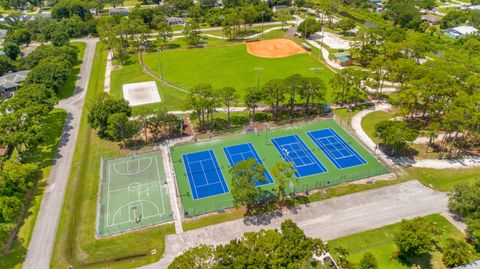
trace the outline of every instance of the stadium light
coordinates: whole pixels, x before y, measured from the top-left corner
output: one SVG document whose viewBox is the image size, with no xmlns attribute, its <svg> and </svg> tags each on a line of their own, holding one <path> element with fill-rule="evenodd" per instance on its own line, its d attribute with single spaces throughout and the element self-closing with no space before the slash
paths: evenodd
<svg viewBox="0 0 480 269">
<path fill-rule="evenodd" d="M 254 68 L 257 72 L 257 89 L 259 89 L 260 81 L 260 71 L 263 71 L 264 69 L 265 68 L 257 67 L 255 68 Z"/>
</svg>

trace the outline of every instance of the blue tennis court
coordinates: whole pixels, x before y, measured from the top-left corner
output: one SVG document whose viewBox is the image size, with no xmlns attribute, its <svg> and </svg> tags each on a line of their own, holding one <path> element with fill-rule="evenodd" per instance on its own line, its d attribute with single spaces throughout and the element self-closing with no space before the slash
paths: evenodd
<svg viewBox="0 0 480 269">
<path fill-rule="evenodd" d="M 214 153 L 213 150 L 208 150 L 186 154 L 182 155 L 192 195 L 194 200 L 204 198 L 229 192 L 228 188 Z"/>
<path fill-rule="evenodd" d="M 224 147 L 223 149 L 231 166 L 235 166 L 238 162 L 252 158 L 256 160 L 257 163 L 262 165 L 264 164 L 251 143 L 247 143 L 245 144 L 241 144 L 232 146 Z M 260 182 L 258 181 L 254 184 L 257 186 L 273 183 L 273 180 L 269 173 L 265 167 L 265 174 L 266 182 Z"/>
<path fill-rule="evenodd" d="M 271 139 L 276 148 L 281 155 L 285 161 L 293 163 L 297 171 L 295 174 L 297 178 L 299 178 L 312 175 L 326 172 L 327 170 L 310 150 L 303 142 L 298 135 L 292 135 L 290 136 L 280 137 Z"/>
<path fill-rule="evenodd" d="M 367 163 L 343 138 L 336 133 L 333 129 L 329 128 L 306 133 L 317 145 L 332 162 L 338 169 L 342 169 L 365 164 Z"/>
</svg>

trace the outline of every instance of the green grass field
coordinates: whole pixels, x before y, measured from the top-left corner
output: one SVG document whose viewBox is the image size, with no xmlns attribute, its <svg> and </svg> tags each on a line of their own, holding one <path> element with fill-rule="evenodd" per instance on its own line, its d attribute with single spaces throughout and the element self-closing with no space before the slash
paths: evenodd
<svg viewBox="0 0 480 269">
<path fill-rule="evenodd" d="M 72 167 L 56 238 L 51 268 L 66 268 L 70 265 L 76 268 L 132 268 L 158 260 L 163 254 L 165 245 L 164 236 L 174 232 L 174 226 L 170 224 L 161 225 L 150 228 L 101 239 L 95 239 L 96 221 L 96 215 L 99 181 L 100 158 L 102 152 L 114 151 L 120 155 L 130 153 L 120 150 L 118 144 L 100 139 L 95 131 L 91 130 L 87 122 L 87 110 L 84 109 L 74 157 L 72 163 Z M 107 51 L 100 42 L 96 49 L 92 72 L 86 99 L 87 104 L 93 101 L 97 96 L 103 92 L 103 88 Z M 150 253 L 153 249 L 157 250 L 155 254 Z"/>
<path fill-rule="evenodd" d="M 164 76 L 167 81 L 184 87 L 188 89 L 202 83 L 206 83 L 211 84 L 214 88 L 218 88 L 230 86 L 234 87 L 242 94 L 247 87 L 253 87 L 257 85 L 257 74 L 256 67 L 260 67 L 264 69 L 260 74 L 260 84 L 272 79 L 285 78 L 293 74 L 297 73 L 308 76 L 316 76 L 309 68 L 320 67 L 324 69 L 317 74 L 323 79 L 326 84 L 332 79 L 333 73 L 322 63 L 307 54 L 298 54 L 283 58 L 267 59 L 269 58 L 262 58 L 251 55 L 247 52 L 245 43 L 231 45 L 212 48 L 194 49 L 181 49 L 169 50 L 159 53 L 152 53 L 144 56 L 145 64 L 156 74 L 160 75 L 159 61 L 161 62 Z"/>
<path fill-rule="evenodd" d="M 392 257 L 396 249 L 393 239 L 393 235 L 399 228 L 399 223 L 380 228 L 348 236 L 333 240 L 328 242 L 329 249 L 333 249 L 340 246 L 346 249 L 351 254 L 347 259 L 357 264 L 362 258 L 365 252 L 371 252 L 375 257 L 378 264 L 378 268 L 401 269 L 411 268 L 411 265 L 416 264 L 424 268 L 442 269 L 446 268 L 443 264 L 441 260 L 442 255 L 439 249 L 433 248 L 431 257 L 427 255 L 414 259 L 409 260 L 403 263 Z M 446 239 L 450 238 L 463 239 L 464 235 L 443 217 L 439 215 L 431 215 L 423 218 L 435 225 L 435 226 L 441 233 L 435 236 L 439 247 L 444 246 Z"/>
<path fill-rule="evenodd" d="M 103 160 L 101 184 L 100 191 L 97 234 L 100 236 L 106 236 L 151 226 L 167 222 L 172 220 L 172 212 L 166 184 L 161 152 L 156 151 L 141 154 L 107 159 Z"/>
<path fill-rule="evenodd" d="M 298 134 L 325 167 L 327 168 L 328 172 L 301 178 L 299 181 L 299 185 L 295 187 L 296 191 L 310 190 L 338 184 L 343 182 L 350 181 L 386 173 L 389 171 L 373 157 L 344 130 L 334 120 L 324 120 L 298 126 L 269 130 L 268 139 L 294 134 Z M 171 150 L 179 191 L 185 211 L 187 216 L 198 215 L 227 208 L 232 206 L 232 199 L 230 193 L 225 193 L 220 195 L 208 197 L 202 199 L 194 200 L 186 193 L 191 193 L 183 162 L 180 162 L 183 154 L 205 150 L 212 149 L 215 153 L 217 160 L 222 168 L 223 175 L 228 185 L 232 181 L 228 171 L 228 161 L 223 151 L 223 147 L 231 145 L 246 143 L 252 143 L 266 167 L 269 171 L 277 162 L 283 162 L 283 159 L 271 142 L 265 143 L 266 138 L 264 133 L 259 133 L 258 135 L 254 134 L 231 136 L 211 141 L 201 142 L 173 147 Z M 328 158 L 317 147 L 311 139 L 307 136 L 306 132 L 326 128 L 331 128 L 337 131 L 368 163 L 364 165 L 338 170 Z M 262 187 L 265 190 L 271 192 L 275 184 L 269 184 Z"/>
<path fill-rule="evenodd" d="M 123 93 L 122 88 L 123 84 L 150 81 L 156 81 L 158 89 L 162 102 L 158 103 L 133 107 L 134 112 L 144 109 L 151 109 L 184 110 L 185 106 L 184 101 L 187 97 L 187 93 L 178 90 L 167 86 L 162 86 L 160 82 L 148 74 L 143 72 L 136 53 L 130 56 L 128 64 L 123 66 L 119 69 L 111 71 L 111 95 L 117 98 L 123 97 Z"/>
</svg>

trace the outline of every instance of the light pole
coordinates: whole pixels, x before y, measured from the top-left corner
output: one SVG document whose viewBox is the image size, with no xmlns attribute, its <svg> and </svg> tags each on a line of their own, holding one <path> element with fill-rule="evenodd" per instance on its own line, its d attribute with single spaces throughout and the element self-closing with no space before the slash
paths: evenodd
<svg viewBox="0 0 480 269">
<path fill-rule="evenodd" d="M 260 87 L 260 71 L 263 71 L 264 69 L 265 68 L 257 67 L 255 68 L 254 68 L 257 72 L 257 87 L 258 91 Z"/>
<path fill-rule="evenodd" d="M 264 17 L 265 11 L 261 11 L 262 17 L 262 22 L 261 35 L 262 40 L 263 38 L 264 24 Z"/>
<path fill-rule="evenodd" d="M 165 82 L 164 80 L 163 69 L 161 59 L 161 54 L 162 50 L 160 48 L 159 52 L 158 61 L 159 61 L 159 65 L 160 73 L 162 84 L 166 83 Z"/>
<path fill-rule="evenodd" d="M 225 16 L 221 15 L 223 16 L 220 16 L 220 18 L 222 21 L 221 26 L 222 24 L 222 43 L 226 42 L 225 41 L 225 34 L 224 30 L 225 24 Z"/>
<path fill-rule="evenodd" d="M 264 124 L 265 126 L 265 145 L 268 145 L 268 133 L 269 125 L 266 121 Z"/>
</svg>

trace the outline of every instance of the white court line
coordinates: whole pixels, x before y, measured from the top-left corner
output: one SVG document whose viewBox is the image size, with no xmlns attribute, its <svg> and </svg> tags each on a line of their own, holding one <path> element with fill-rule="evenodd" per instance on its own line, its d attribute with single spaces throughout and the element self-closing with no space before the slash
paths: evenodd
<svg viewBox="0 0 480 269">
<path fill-rule="evenodd" d="M 114 170 L 117 174 L 125 176 L 129 176 L 136 175 L 142 173 L 148 169 L 149 169 L 152 163 L 152 156 L 148 156 L 150 157 L 139 158 L 138 161 L 147 159 L 151 160 L 145 168 L 134 173 L 125 173 L 118 171 L 117 166 L 118 165 L 127 163 L 132 160 L 129 160 L 120 162 L 111 164 L 112 165 L 114 166 Z M 128 172 L 128 168 L 127 166 L 127 170 Z M 127 165 L 128 167 L 128 164 Z"/>
<path fill-rule="evenodd" d="M 203 165 L 203 162 L 200 162 L 200 165 L 202 169 L 202 172 L 205 178 L 206 183 L 209 184 L 208 179 L 208 178 L 205 172 L 206 172 L 206 171 Z"/>
<path fill-rule="evenodd" d="M 128 185 L 127 187 L 113 190 L 110 191 L 110 193 L 120 192 L 123 191 L 129 191 L 130 187 Z M 151 185 L 155 185 L 159 183 L 156 182 L 151 182 L 147 183 L 143 183 L 145 184 L 137 183 L 141 185 L 140 186 L 138 189 L 140 189 L 144 187 L 144 186 Z"/>
<path fill-rule="evenodd" d="M 155 165 L 157 172 L 157 179 L 160 189 L 159 187 L 160 197 L 161 195 L 160 201 L 162 205 L 163 213 L 166 213 L 165 206 L 164 198 L 163 193 L 162 183 L 160 179 L 160 171 L 158 163 L 158 158 L 159 157 L 155 156 Z M 166 189 L 167 189 L 166 185 L 165 188 Z M 158 211 L 158 208 L 157 209 Z"/>
<path fill-rule="evenodd" d="M 221 176 L 218 174 L 218 170 L 220 170 L 220 167 L 217 167 L 215 166 L 219 164 L 217 162 L 216 164 L 216 159 L 211 155 L 212 151 L 209 151 L 209 155 L 210 155 L 212 159 L 212 163 L 213 163 L 215 167 L 215 171 L 218 177 L 218 180 L 221 186 L 222 186 L 222 190 L 223 190 L 225 194 L 225 192 L 229 192 L 228 187 L 227 185 L 227 190 L 225 190 L 222 183 L 222 178 L 225 183 L 226 186 L 226 182 L 224 180 L 223 173 Z"/>
<path fill-rule="evenodd" d="M 301 167 L 308 166 L 316 163 L 307 153 L 301 146 L 298 142 L 296 143 L 291 143 L 287 145 L 291 148 L 290 152 L 288 149 L 285 148 L 285 150 L 287 150 L 288 154 L 287 158 L 288 157 L 290 160 L 294 160 L 295 159 L 290 156 L 290 153 L 294 152 L 297 157 L 296 156 L 295 160 L 299 160 L 303 163 L 300 165 L 296 165 L 294 166 Z M 300 150 L 295 150 L 293 149 L 292 144 L 297 145 L 299 146 Z M 304 153 L 304 155 L 302 156 L 300 156 L 299 152 Z M 307 161 L 311 161 L 308 164 L 305 160 L 304 162 L 304 157 Z"/>
<path fill-rule="evenodd" d="M 192 192 L 192 199 L 193 197 L 193 193 L 194 191 L 198 200 L 198 193 L 196 189 L 196 186 L 192 171 L 190 164 L 190 162 L 188 158 L 188 154 L 186 155 L 184 155 L 187 162 L 187 163 L 188 167 L 187 176 L 189 183 L 190 188 Z M 191 180 L 193 181 L 191 182 L 190 183 L 190 178 L 189 174 L 190 175 L 192 176 Z M 193 187 L 191 186 L 193 183 Z M 186 167 L 187 167 L 187 166 L 183 165 Z"/>
<path fill-rule="evenodd" d="M 147 202 L 151 204 L 156 208 L 157 214 L 151 216 L 157 216 L 161 214 L 167 214 L 165 209 L 163 192 L 165 188 L 161 183 L 160 178 L 160 173 L 158 163 L 156 163 L 155 167 L 157 174 L 157 182 L 151 182 L 143 184 L 140 183 L 141 187 L 136 193 L 138 197 L 136 201 L 143 201 Z M 119 172 L 116 168 L 116 164 L 123 164 L 127 163 L 127 171 L 129 171 L 129 163 L 134 161 L 130 160 L 126 161 L 109 165 L 107 183 L 108 183 L 107 198 L 107 210 L 106 215 L 107 219 L 107 223 L 106 227 L 110 227 L 120 225 L 117 223 L 115 223 L 115 218 L 119 210 L 123 208 L 127 203 L 127 205 L 133 203 L 131 202 L 126 203 L 119 207 L 113 215 L 112 220 L 112 225 L 109 221 L 111 215 L 109 210 L 110 198 L 110 193 L 122 191 L 133 194 L 129 190 L 128 192 L 128 187 L 114 190 L 110 190 L 111 188 L 110 182 L 111 174 L 110 170 L 112 165 L 116 173 L 125 176 L 130 176 L 141 173 L 148 170 L 151 166 L 154 159 L 158 162 L 158 156 L 150 156 L 147 157 L 136 159 L 138 166 L 137 173 L 127 174 Z M 142 191 L 148 191 L 158 183 L 158 190 L 160 193 L 160 201 L 155 201 L 162 203 L 162 213 L 160 213 L 160 210 L 153 200 L 149 201 L 148 200 L 138 199 L 143 195 Z M 141 169 L 140 161 L 148 159 L 149 161 L 145 168 Z M 141 204 L 142 208 L 142 219 L 144 214 L 143 204 Z M 129 211 L 129 221 L 123 223 L 131 222 L 130 210 Z"/>
<path fill-rule="evenodd" d="M 130 205 L 136 203 L 138 203 L 142 205 L 142 207 L 143 209 L 143 203 L 149 203 L 153 205 L 157 210 L 157 214 L 150 215 L 145 218 L 149 218 L 157 216 L 161 216 L 162 214 L 157 206 L 152 201 L 146 200 L 139 200 L 141 199 L 133 201 L 132 201 L 123 205 L 117 209 L 113 217 L 113 221 L 112 225 L 105 226 L 108 227 L 106 228 L 116 226 L 131 222 L 130 211 Z M 114 222 L 115 218 L 115 217 L 120 211 L 121 210 L 126 207 L 127 205 L 128 207 L 129 215 L 129 219 L 130 220 L 117 223 Z M 142 208 L 142 218 L 143 220 L 143 210 Z"/>
<path fill-rule="evenodd" d="M 327 148 L 327 145 L 331 145 L 335 147 L 336 151 L 341 153 L 340 154 L 344 157 L 336 158 L 338 159 L 355 156 L 355 155 L 352 150 L 347 147 L 335 136 L 329 136 L 325 137 L 317 138 L 321 143 L 321 144 L 325 146 L 325 148 L 330 152 L 334 152 Z M 350 153 L 350 155 L 344 155 L 344 154 L 340 152 L 340 150 L 344 150 Z M 332 138 L 336 141 L 333 143 L 328 140 L 329 138 Z M 324 143 L 322 139 L 326 139 L 328 143 Z M 340 148 L 337 147 L 338 144 Z"/>
<path fill-rule="evenodd" d="M 110 196 L 110 171 L 112 166 L 110 165 L 108 165 L 107 182 L 107 212 L 106 217 L 107 221 L 106 223 L 108 228 L 109 222 L 109 218 L 110 214 L 109 210 Z"/>
</svg>

